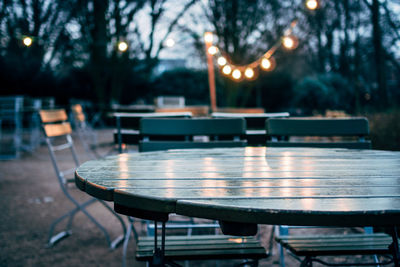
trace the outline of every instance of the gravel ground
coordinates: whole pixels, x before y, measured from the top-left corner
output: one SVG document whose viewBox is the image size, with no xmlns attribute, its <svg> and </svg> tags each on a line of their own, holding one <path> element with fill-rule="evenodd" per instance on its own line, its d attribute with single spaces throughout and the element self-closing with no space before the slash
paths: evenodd
<svg viewBox="0 0 400 267">
<path fill-rule="evenodd" d="M 32 153 L 23 153 L 19 159 L 0 161 L 0 206 L 1 210 L 0 217 L 0 266 L 122 266 L 122 247 L 109 251 L 103 235 L 85 216 L 79 214 L 75 217 L 73 225 L 73 234 L 51 248 L 46 248 L 48 229 L 51 222 L 73 206 L 60 190 L 46 146 L 43 144 Z M 100 204 L 96 203 L 87 209 L 107 228 L 113 238 L 118 236 L 121 232 L 118 222 L 113 218 L 109 214 Z M 260 266 L 279 266 L 279 254 L 275 245 L 271 256 L 260 262 Z M 203 261 L 201 262 L 190 262 L 189 266 L 231 266 L 238 261 L 219 261 L 217 265 L 215 261 Z M 146 266 L 134 260 L 134 242 L 132 238 L 129 245 L 128 266 Z M 263 225 L 259 232 L 263 244 L 267 246 L 272 227 Z M 100 142 L 112 142 L 112 135 L 110 130 L 97 131 Z M 75 143 L 81 162 L 91 159 L 77 140 Z M 77 200 L 83 201 L 89 198 L 85 193 L 73 188 L 72 191 Z M 68 166 L 72 159 L 63 154 L 59 158 L 63 166 Z M 299 266 L 298 262 L 287 256 L 286 267 Z M 100 148 L 103 155 L 110 151 L 111 146 Z M 351 258 L 351 262 L 358 261 L 361 257 Z M 317 230 L 318 234 L 327 230 Z"/>
</svg>

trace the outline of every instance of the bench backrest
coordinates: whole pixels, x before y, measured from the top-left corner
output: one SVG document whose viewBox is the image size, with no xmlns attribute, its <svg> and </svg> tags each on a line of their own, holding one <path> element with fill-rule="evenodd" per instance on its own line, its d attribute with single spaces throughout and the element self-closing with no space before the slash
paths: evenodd
<svg viewBox="0 0 400 267">
<path fill-rule="evenodd" d="M 218 112 L 214 112 L 210 115 L 214 118 L 243 118 L 247 121 L 246 122 L 247 129 L 265 129 L 265 123 L 268 118 L 276 118 L 289 117 L 289 113 L 287 112 L 271 113 L 238 113 Z"/>
<path fill-rule="evenodd" d="M 267 141 L 267 146 L 290 146 L 333 147 L 356 148 L 370 148 L 371 144 L 363 138 L 369 134 L 369 129 L 368 120 L 365 118 L 358 117 L 352 118 L 272 118 L 267 120 L 266 125 L 267 134 L 271 137 L 271 141 Z M 286 139 L 291 136 L 311 136 L 332 137 L 336 136 L 343 137 L 353 136 L 359 139 L 355 141 L 344 141 L 316 142 L 312 141 L 292 142 Z M 278 137 L 285 137 L 283 141 L 278 141 Z"/>
<path fill-rule="evenodd" d="M 140 120 L 144 118 L 189 118 L 193 115 L 189 112 L 176 112 L 154 113 L 131 113 L 125 112 L 127 113 L 114 113 L 114 116 L 116 120 L 117 125 L 117 129 L 119 127 L 122 129 L 133 129 L 138 130 L 140 126 Z"/>
<path fill-rule="evenodd" d="M 241 138 L 245 135 L 246 125 L 244 118 L 224 119 L 197 118 L 191 119 L 179 119 L 163 118 L 157 119 L 143 118 L 140 123 L 140 133 L 143 138 L 139 144 L 139 151 L 149 151 L 162 150 L 176 148 L 200 148 L 223 147 L 237 147 L 246 145 L 246 141 Z M 205 136 L 207 140 L 201 141 L 196 141 L 195 136 Z"/>
</svg>

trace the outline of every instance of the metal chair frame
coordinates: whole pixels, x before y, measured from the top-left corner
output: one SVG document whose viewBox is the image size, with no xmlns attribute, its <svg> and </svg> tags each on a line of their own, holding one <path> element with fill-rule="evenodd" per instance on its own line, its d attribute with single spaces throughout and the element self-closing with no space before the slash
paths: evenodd
<svg viewBox="0 0 400 267">
<path fill-rule="evenodd" d="M 103 233 L 106 239 L 107 244 L 111 250 L 116 248 L 124 239 L 126 231 L 126 227 L 122 218 L 111 208 L 103 201 L 95 198 L 92 198 L 80 204 L 69 192 L 68 184 L 74 182 L 74 179 L 65 179 L 66 175 L 74 173 L 75 168 L 65 170 L 61 170 L 57 161 L 56 152 L 69 149 L 76 167 L 80 165 L 76 151 L 73 144 L 73 140 L 71 136 L 71 130 L 69 122 L 62 122 L 62 124 L 70 128 L 65 133 L 49 136 L 46 132 L 45 126 L 54 122 L 60 122 L 59 120 L 55 121 L 48 121 L 42 117 L 48 112 L 60 112 L 66 118 L 65 110 L 53 110 L 46 111 L 42 110 L 40 113 L 43 127 L 50 156 L 51 156 L 51 161 L 55 171 L 62 191 L 67 198 L 73 203 L 75 207 L 52 222 L 48 234 L 48 238 L 47 247 L 52 247 L 58 242 L 72 234 L 72 223 L 76 213 L 81 212 L 85 214 Z M 111 241 L 108 231 L 86 210 L 86 207 L 99 201 L 103 206 L 115 216 L 120 223 L 124 233 Z M 69 218 L 65 230 L 53 235 L 55 227 L 65 219 Z M 65 142 L 55 145 L 53 140 L 65 138 Z"/>
</svg>

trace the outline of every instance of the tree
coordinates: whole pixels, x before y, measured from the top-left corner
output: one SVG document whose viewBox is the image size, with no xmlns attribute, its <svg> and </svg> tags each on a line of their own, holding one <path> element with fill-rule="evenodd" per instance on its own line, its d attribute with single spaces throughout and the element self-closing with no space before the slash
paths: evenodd
<svg viewBox="0 0 400 267">
<path fill-rule="evenodd" d="M 85 64 L 92 78 L 94 90 L 100 103 L 105 104 L 109 101 L 119 101 L 126 81 L 138 72 L 143 73 L 149 78 L 153 69 L 157 64 L 160 52 L 164 47 L 164 42 L 175 28 L 179 19 L 196 1 L 194 0 L 186 1 L 183 7 L 169 19 L 165 16 L 171 8 L 171 0 L 129 0 L 125 1 L 117 0 L 98 1 L 94 0 L 80 0 L 80 9 L 75 19 L 80 28 L 80 41 L 85 45 L 81 45 L 83 54 L 88 54 Z M 125 52 L 118 51 L 117 46 L 120 41 L 128 42 L 130 48 Z M 167 29 L 160 34 L 160 27 Z"/>
<path fill-rule="evenodd" d="M 64 39 L 68 37 L 65 31 L 64 25 L 71 19 L 71 7 L 64 1 L 56 1 L 36 0 L 28 1 L 24 0 L 18 1 L 9 1 L 3 0 L 1 3 L 0 19 L 1 41 L 1 52 L 2 60 L 14 77 L 15 78 L 5 77 L 7 79 L 13 79 L 8 83 L 14 93 L 18 93 L 18 89 L 23 88 L 32 88 L 32 82 L 37 81 L 41 73 L 50 71 L 54 63 L 54 55 L 63 50 Z M 29 47 L 23 45 L 22 41 L 24 37 L 30 37 L 33 41 Z M 29 93 L 34 94 L 35 92 L 29 90 Z"/>
</svg>

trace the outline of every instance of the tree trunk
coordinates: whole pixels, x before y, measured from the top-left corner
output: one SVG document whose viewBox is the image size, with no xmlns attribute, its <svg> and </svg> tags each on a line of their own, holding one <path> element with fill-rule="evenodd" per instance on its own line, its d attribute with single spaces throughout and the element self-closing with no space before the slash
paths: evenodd
<svg viewBox="0 0 400 267">
<path fill-rule="evenodd" d="M 94 26 L 91 32 L 92 37 L 91 52 L 91 58 L 90 71 L 92 79 L 93 84 L 93 88 L 95 92 L 99 104 L 108 104 L 107 99 L 109 98 L 107 90 L 107 82 L 108 78 L 107 67 L 107 51 L 106 47 L 107 43 L 107 29 L 106 14 L 106 10 L 108 6 L 108 1 L 99 1 L 93 0 Z"/>
<path fill-rule="evenodd" d="M 387 107 L 388 102 L 387 87 L 385 71 L 385 58 L 382 43 L 382 34 L 380 24 L 380 7 L 379 0 L 373 0 L 371 8 L 372 15 L 371 17 L 373 29 L 373 41 L 376 70 L 376 77 L 378 86 L 379 98 L 379 107 L 383 108 Z"/>
</svg>

